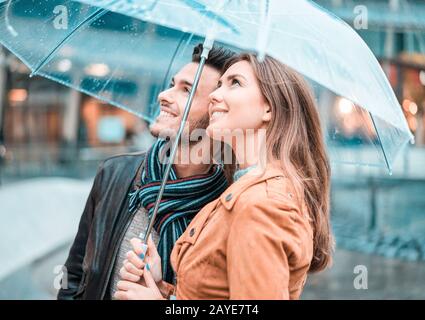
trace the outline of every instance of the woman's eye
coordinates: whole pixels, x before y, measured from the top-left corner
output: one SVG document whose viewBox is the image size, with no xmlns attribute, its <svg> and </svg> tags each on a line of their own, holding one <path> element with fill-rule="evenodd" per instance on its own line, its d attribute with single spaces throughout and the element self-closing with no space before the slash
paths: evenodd
<svg viewBox="0 0 425 320">
<path fill-rule="evenodd" d="M 240 86 L 240 82 L 236 79 L 233 79 L 231 83 L 232 86 L 236 86 L 234 85 Z"/>
<path fill-rule="evenodd" d="M 189 87 L 184 87 L 184 91 L 187 93 L 190 93 L 191 91 Z"/>
</svg>

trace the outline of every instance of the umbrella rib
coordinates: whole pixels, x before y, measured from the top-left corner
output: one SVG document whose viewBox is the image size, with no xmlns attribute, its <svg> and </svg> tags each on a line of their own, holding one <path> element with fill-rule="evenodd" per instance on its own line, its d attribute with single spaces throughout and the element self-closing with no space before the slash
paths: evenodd
<svg viewBox="0 0 425 320">
<path fill-rule="evenodd" d="M 372 114 L 369 110 L 369 114 L 371 118 L 373 126 L 374 126 L 375 131 L 377 135 L 380 146 L 383 153 L 387 168 L 388 168 L 390 175 L 392 174 L 392 169 L 383 146 L 381 138 L 378 130 L 374 119 Z"/>
<path fill-rule="evenodd" d="M 9 18 L 9 14 L 10 6 L 12 1 L 10 0 L 9 0 L 6 6 L 5 15 L 5 23 L 8 30 L 11 34 L 12 36 L 16 37 L 18 34 L 11 24 L 10 25 Z M 8 0 L 3 0 L 6 1 Z M 2 2 L 1 0 L 0 3 Z"/>
<path fill-rule="evenodd" d="M 165 87 L 166 86 L 166 82 L 169 76 L 171 71 L 171 67 L 176 57 L 178 52 L 184 41 L 187 35 L 183 33 L 173 54 L 169 64 L 163 81 L 163 85 L 161 86 Z M 190 39 L 194 36 L 190 35 L 189 39 Z"/>
<path fill-rule="evenodd" d="M 69 34 L 57 44 L 55 48 L 43 59 L 41 60 L 31 73 L 30 76 L 31 77 L 36 74 L 39 70 L 47 64 L 47 63 L 62 46 L 77 32 L 80 28 L 105 14 L 105 13 L 109 11 L 105 9 L 99 9 L 97 10 L 75 26 Z"/>
<path fill-rule="evenodd" d="M 171 69 L 173 63 L 176 58 L 177 54 L 181 47 L 183 43 L 183 42 L 187 36 L 187 34 L 183 34 L 180 39 L 176 48 L 170 60 L 171 61 L 168 66 L 167 70 L 163 79 L 161 88 L 165 88 L 166 84 L 167 86 L 167 81 L 170 75 Z M 157 101 L 155 98 L 155 101 L 150 103 L 149 104 L 148 114 L 150 115 L 155 112 L 152 112 L 152 109 L 157 106 Z M 191 34 L 188 38 L 187 42 L 188 42 L 192 39 L 193 35 Z M 155 96 L 157 96 L 157 93 L 155 93 Z"/>
<path fill-rule="evenodd" d="M 180 0 L 184 3 L 195 10 L 196 10 L 201 13 L 205 13 L 205 16 L 210 19 L 214 21 L 216 21 L 225 27 L 230 29 L 233 33 L 238 34 L 240 34 L 239 30 L 232 24 L 223 17 L 215 13 L 203 4 L 195 0 Z"/>
</svg>

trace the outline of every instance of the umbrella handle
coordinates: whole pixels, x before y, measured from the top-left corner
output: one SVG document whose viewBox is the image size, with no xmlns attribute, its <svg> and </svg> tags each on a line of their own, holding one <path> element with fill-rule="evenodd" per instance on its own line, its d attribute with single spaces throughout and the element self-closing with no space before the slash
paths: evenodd
<svg viewBox="0 0 425 320">
<path fill-rule="evenodd" d="M 160 202 L 162 198 L 165 187 L 168 180 L 171 169 L 175 156 L 177 150 L 178 142 L 182 134 L 190 110 L 194 95 L 197 89 L 200 77 L 204 66 L 209 54 L 209 52 L 212 48 L 214 43 L 214 37 L 209 36 L 204 40 L 203 50 L 201 55 L 201 59 L 198 66 L 193 83 L 192 89 L 190 93 L 184 109 L 183 115 L 175 140 L 172 145 L 171 152 L 169 158 L 161 183 L 155 203 L 152 215 L 151 214 L 149 224 L 145 233 L 143 237 L 141 237 L 143 243 L 147 243 L 147 240 L 150 234 L 154 224 L 158 211 Z"/>
<path fill-rule="evenodd" d="M 143 243 L 141 244 L 142 250 L 143 251 L 139 254 L 139 258 L 143 260 L 143 261 L 145 260 L 148 247 L 147 244 Z"/>
</svg>

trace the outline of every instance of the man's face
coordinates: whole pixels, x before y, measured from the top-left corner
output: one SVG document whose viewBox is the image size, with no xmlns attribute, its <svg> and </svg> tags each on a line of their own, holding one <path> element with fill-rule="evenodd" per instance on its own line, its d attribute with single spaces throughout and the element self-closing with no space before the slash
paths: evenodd
<svg viewBox="0 0 425 320">
<path fill-rule="evenodd" d="M 186 65 L 174 76 L 168 89 L 160 93 L 158 97 L 160 105 L 160 113 L 150 127 L 151 134 L 155 136 L 175 136 L 179 128 L 184 111 L 185 106 L 189 96 L 198 66 L 198 63 L 193 62 Z M 208 107 L 209 103 L 209 95 L 215 88 L 220 75 L 218 71 L 211 67 L 206 65 L 203 69 L 198 86 L 197 90 L 193 99 L 191 107 L 185 127 L 186 131 L 189 126 L 189 134 L 195 129 L 205 129 L 209 123 Z"/>
</svg>

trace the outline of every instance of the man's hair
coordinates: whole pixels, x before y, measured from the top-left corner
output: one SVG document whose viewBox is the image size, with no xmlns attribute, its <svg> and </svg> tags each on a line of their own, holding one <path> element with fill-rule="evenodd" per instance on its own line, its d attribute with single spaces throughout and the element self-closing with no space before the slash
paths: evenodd
<svg viewBox="0 0 425 320">
<path fill-rule="evenodd" d="M 228 60 L 237 54 L 231 50 L 221 47 L 213 46 L 209 53 L 208 58 L 205 63 L 207 65 L 215 69 L 220 72 L 222 72 L 224 66 Z M 201 59 L 201 55 L 203 50 L 203 45 L 201 43 L 194 47 L 192 58 L 192 62 L 199 63 Z"/>
<path fill-rule="evenodd" d="M 204 64 L 213 68 L 219 72 L 223 74 L 224 67 L 230 59 L 236 57 L 236 53 L 231 50 L 223 48 L 224 47 L 213 46 L 209 53 L 208 58 Z M 223 142 L 221 142 L 221 153 L 219 161 L 224 161 L 225 154 L 226 150 L 230 150 L 232 157 L 232 161 L 230 164 L 225 162 L 223 164 L 223 168 L 224 174 L 229 185 L 233 182 L 233 175 L 236 170 L 236 159 L 233 152 L 231 148 Z M 203 50 L 203 45 L 201 43 L 194 47 L 192 58 L 192 62 L 199 63 L 201 59 L 201 55 Z M 209 123 L 209 117 L 207 113 L 207 123 Z M 209 125 L 207 124 L 203 126 L 206 128 Z"/>
</svg>

